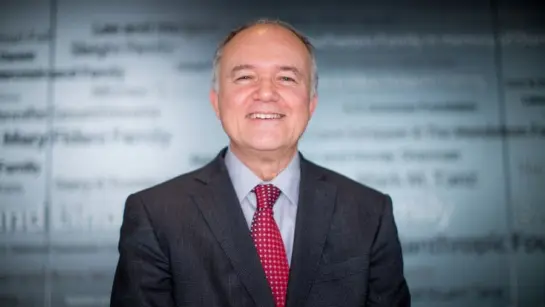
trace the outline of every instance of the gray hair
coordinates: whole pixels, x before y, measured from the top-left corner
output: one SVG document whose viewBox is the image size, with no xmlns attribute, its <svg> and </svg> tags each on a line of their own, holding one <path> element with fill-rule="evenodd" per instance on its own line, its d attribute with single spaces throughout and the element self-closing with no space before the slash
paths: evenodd
<svg viewBox="0 0 545 307">
<path fill-rule="evenodd" d="M 274 25 L 282 27 L 290 31 L 297 36 L 302 43 L 304 44 L 309 54 L 311 61 L 311 95 L 315 95 L 317 93 L 318 83 L 318 71 L 315 56 L 314 47 L 307 36 L 303 34 L 286 22 L 279 20 L 275 20 L 263 18 L 243 25 L 230 32 L 221 42 L 216 50 L 213 61 L 213 68 L 212 85 L 216 92 L 219 88 L 218 76 L 219 74 L 219 63 L 221 59 L 224 48 L 235 36 L 244 30 L 257 25 Z"/>
</svg>

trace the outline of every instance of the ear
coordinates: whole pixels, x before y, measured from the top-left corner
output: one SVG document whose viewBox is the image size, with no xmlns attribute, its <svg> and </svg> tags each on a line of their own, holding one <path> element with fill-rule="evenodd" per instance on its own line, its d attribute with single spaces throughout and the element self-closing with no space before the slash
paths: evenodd
<svg viewBox="0 0 545 307">
<path fill-rule="evenodd" d="M 316 108 L 318 100 L 318 98 L 317 94 L 313 94 L 310 100 L 309 109 L 310 116 L 312 116 Z"/>
<path fill-rule="evenodd" d="M 217 117 L 220 118 L 219 105 L 219 100 L 217 91 L 216 91 L 213 89 L 211 89 L 209 95 L 210 102 Z"/>
</svg>

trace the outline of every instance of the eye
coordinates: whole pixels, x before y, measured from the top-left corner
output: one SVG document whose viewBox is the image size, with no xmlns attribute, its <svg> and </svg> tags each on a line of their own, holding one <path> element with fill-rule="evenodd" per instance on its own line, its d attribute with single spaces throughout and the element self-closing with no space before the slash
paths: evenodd
<svg viewBox="0 0 545 307">
<path fill-rule="evenodd" d="M 279 78 L 281 81 L 290 82 L 295 82 L 295 79 L 287 76 L 282 76 Z"/>
<path fill-rule="evenodd" d="M 242 75 L 244 76 L 237 77 L 236 80 L 251 80 L 252 78 L 252 76 L 248 75 Z"/>
</svg>

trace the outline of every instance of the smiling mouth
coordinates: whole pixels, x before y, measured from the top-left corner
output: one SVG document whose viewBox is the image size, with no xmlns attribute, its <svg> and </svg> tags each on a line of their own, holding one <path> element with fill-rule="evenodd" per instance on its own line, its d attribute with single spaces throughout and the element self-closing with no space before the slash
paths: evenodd
<svg viewBox="0 0 545 307">
<path fill-rule="evenodd" d="M 286 116 L 284 114 L 276 113 L 251 113 L 247 115 L 247 118 L 253 119 L 270 120 L 280 119 Z"/>
</svg>

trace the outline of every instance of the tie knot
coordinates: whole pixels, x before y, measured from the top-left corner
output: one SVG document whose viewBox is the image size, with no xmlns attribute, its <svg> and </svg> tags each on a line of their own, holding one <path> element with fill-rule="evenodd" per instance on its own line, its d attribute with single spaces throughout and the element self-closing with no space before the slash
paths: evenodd
<svg viewBox="0 0 545 307">
<path fill-rule="evenodd" d="M 279 197 L 281 192 L 279 188 L 278 188 L 272 184 L 259 184 L 254 189 L 254 193 L 256 194 L 257 202 L 257 209 L 259 210 L 261 209 L 272 208 L 275 203 Z"/>
</svg>

